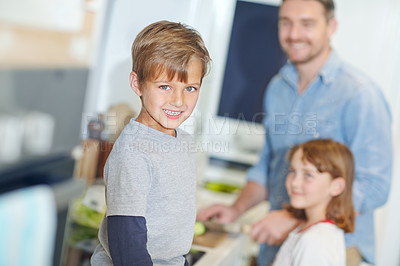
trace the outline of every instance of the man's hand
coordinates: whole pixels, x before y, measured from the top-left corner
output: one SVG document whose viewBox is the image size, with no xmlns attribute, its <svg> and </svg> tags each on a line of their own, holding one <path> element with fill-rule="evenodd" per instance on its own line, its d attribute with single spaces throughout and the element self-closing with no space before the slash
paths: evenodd
<svg viewBox="0 0 400 266">
<path fill-rule="evenodd" d="M 233 207 L 220 204 L 214 204 L 214 205 L 199 211 L 197 215 L 197 220 L 202 221 L 204 221 L 214 217 L 216 222 L 223 223 L 230 223 L 236 220 L 240 215 L 239 211 L 237 210 Z"/>
<path fill-rule="evenodd" d="M 257 222 L 253 224 L 250 233 L 251 237 L 258 243 L 266 243 L 270 245 L 280 245 L 286 239 L 288 235 L 295 227 L 299 225 L 300 221 L 290 216 L 290 214 L 285 210 L 277 210 L 275 211 L 270 211 L 264 218 Z"/>
<path fill-rule="evenodd" d="M 223 223 L 229 223 L 233 222 L 248 209 L 252 207 L 266 199 L 267 193 L 266 189 L 261 185 L 255 182 L 251 181 L 246 184 L 246 185 L 242 190 L 236 201 L 231 206 L 227 206 L 222 204 L 215 204 L 209 207 L 199 211 L 197 215 L 197 220 L 204 221 L 209 219 L 215 217 L 216 222 Z"/>
</svg>

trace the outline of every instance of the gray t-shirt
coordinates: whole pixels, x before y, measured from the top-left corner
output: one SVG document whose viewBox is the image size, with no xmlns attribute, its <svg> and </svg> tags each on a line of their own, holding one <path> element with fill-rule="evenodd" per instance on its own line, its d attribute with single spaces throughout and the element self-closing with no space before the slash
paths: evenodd
<svg viewBox="0 0 400 266">
<path fill-rule="evenodd" d="M 104 169 L 104 179 L 106 186 L 106 199 L 107 207 L 106 216 L 120 215 L 145 217 L 148 231 L 147 249 L 155 265 L 185 265 L 183 256 L 189 252 L 193 238 L 196 212 L 196 170 L 195 151 L 193 139 L 189 134 L 178 128 L 176 138 L 164 133 L 146 126 L 132 119 L 118 138 L 109 156 Z M 107 219 L 103 219 L 99 234 L 100 245 L 96 249 L 91 261 L 93 265 L 112 265 L 108 246 L 107 227 Z"/>
</svg>

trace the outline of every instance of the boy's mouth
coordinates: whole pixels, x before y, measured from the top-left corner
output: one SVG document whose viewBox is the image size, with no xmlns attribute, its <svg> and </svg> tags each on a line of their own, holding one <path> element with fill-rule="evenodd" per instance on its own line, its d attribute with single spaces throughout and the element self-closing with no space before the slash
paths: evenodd
<svg viewBox="0 0 400 266">
<path fill-rule="evenodd" d="M 175 119 L 179 118 L 183 112 L 184 111 L 173 111 L 165 109 L 163 109 L 164 113 L 166 114 L 168 118 Z"/>
</svg>

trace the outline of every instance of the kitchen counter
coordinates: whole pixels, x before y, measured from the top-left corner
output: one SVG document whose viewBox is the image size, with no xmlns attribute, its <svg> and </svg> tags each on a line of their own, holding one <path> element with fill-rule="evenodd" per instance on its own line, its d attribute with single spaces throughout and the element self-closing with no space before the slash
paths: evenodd
<svg viewBox="0 0 400 266">
<path fill-rule="evenodd" d="M 258 244 L 254 243 L 248 235 L 242 233 L 236 234 L 231 233 L 224 241 L 214 248 L 207 247 L 193 244 L 191 249 L 207 252 L 193 265 L 198 266 L 242 266 L 247 265 L 250 256 L 258 254 Z M 212 191 L 202 188 L 198 188 L 197 201 L 197 206 L 199 210 L 215 203 L 230 204 L 234 202 L 238 195 L 234 193 L 221 193 Z M 269 209 L 269 204 L 265 201 L 255 206 L 244 213 L 235 223 L 246 224 L 251 224 L 262 218 Z"/>
</svg>

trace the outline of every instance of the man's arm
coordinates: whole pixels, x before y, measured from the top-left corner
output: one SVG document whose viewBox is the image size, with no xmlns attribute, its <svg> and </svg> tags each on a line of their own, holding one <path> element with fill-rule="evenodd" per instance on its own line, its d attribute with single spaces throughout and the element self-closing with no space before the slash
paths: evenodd
<svg viewBox="0 0 400 266">
<path fill-rule="evenodd" d="M 217 222 L 222 223 L 229 223 L 233 222 L 249 208 L 266 199 L 266 190 L 263 186 L 251 181 L 246 184 L 246 185 L 242 190 L 235 203 L 230 206 L 225 205 L 221 204 L 215 204 L 208 207 L 199 211 L 196 219 L 200 221 L 204 221 L 209 219 L 215 217 Z"/>
<path fill-rule="evenodd" d="M 235 202 L 232 206 L 240 215 L 250 208 L 267 199 L 267 190 L 264 186 L 259 184 L 259 183 L 253 181 L 249 181 L 243 189 Z"/>
<path fill-rule="evenodd" d="M 107 221 L 108 241 L 111 257 L 114 265 L 137 265 L 144 266 L 153 265 L 151 258 L 147 250 L 147 230 L 145 218 L 140 216 L 108 216 Z"/>
<path fill-rule="evenodd" d="M 248 209 L 267 199 L 268 194 L 267 187 L 268 170 L 269 166 L 270 156 L 270 145 L 268 135 L 266 132 L 265 139 L 265 143 L 260 153 L 258 162 L 248 170 L 246 174 L 247 184 L 242 190 L 240 194 L 235 202 L 232 207 L 237 210 L 240 215 Z M 268 129 L 265 130 L 268 131 Z"/>
<path fill-rule="evenodd" d="M 384 204 L 387 200 L 390 188 L 392 163 L 392 145 L 391 122 L 390 110 L 382 94 L 378 89 L 366 88 L 352 98 L 348 103 L 344 115 L 345 137 L 345 141 L 353 153 L 356 167 L 354 184 L 353 185 L 353 199 L 355 210 L 361 213 L 371 211 Z"/>
<path fill-rule="evenodd" d="M 268 139 L 266 134 L 266 142 L 260 154 L 259 162 L 247 171 L 247 183 L 236 200 L 235 203 L 230 206 L 219 204 L 215 204 L 198 212 L 197 216 L 197 220 L 203 221 L 211 218 L 212 217 L 216 217 L 218 222 L 223 223 L 229 223 L 234 221 L 248 209 L 267 199 L 267 190 L 266 186 L 267 182 L 267 173 L 270 149 L 268 143 Z"/>
<path fill-rule="evenodd" d="M 289 214 L 287 210 L 274 210 L 271 211 L 259 221 L 253 224 L 250 232 L 250 236 L 258 243 L 266 243 L 270 245 L 278 245 L 282 244 L 287 237 L 290 232 L 302 222 L 294 218 Z"/>
</svg>

